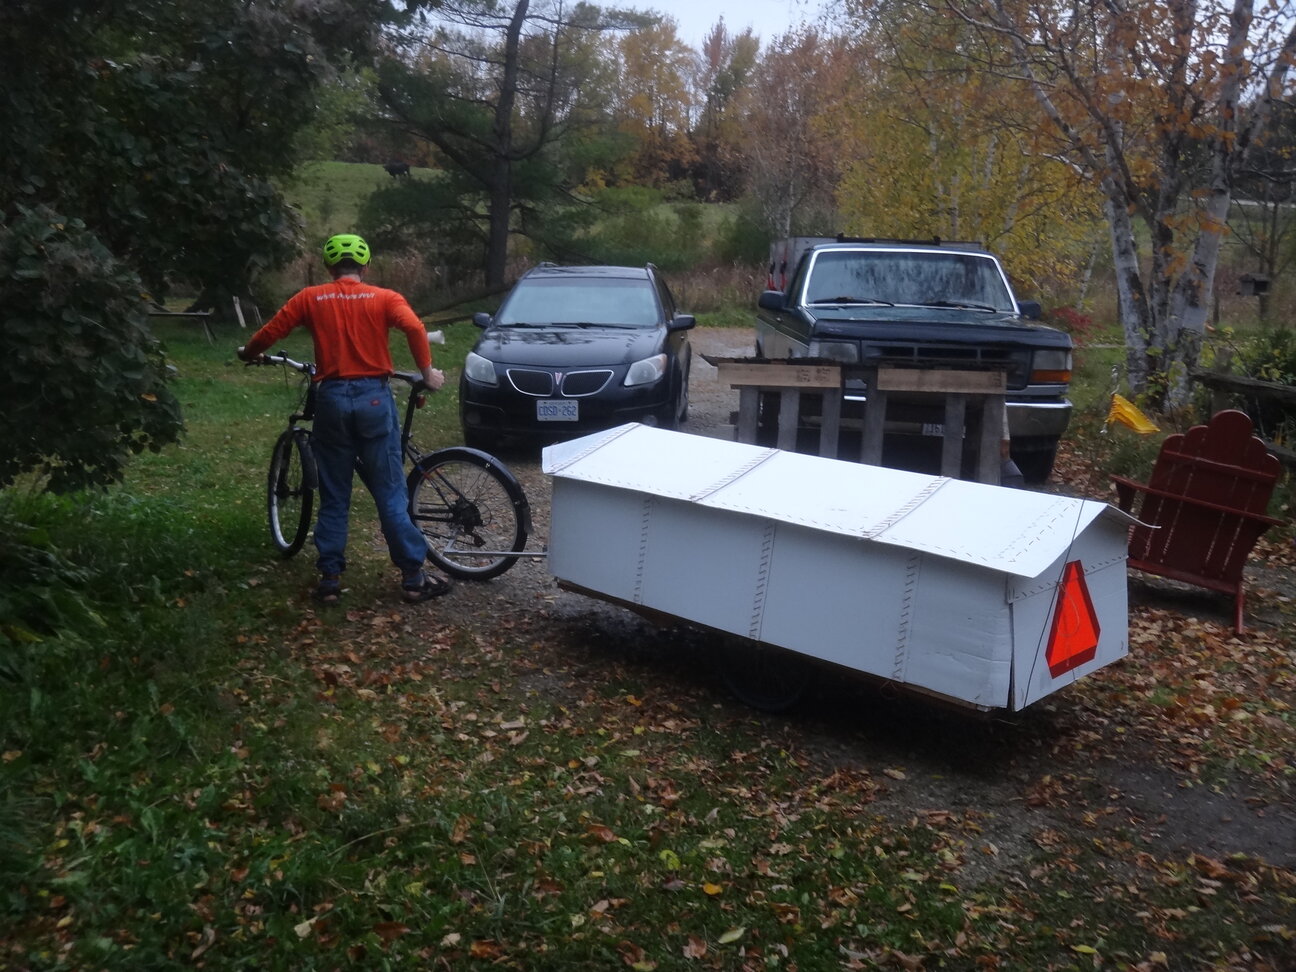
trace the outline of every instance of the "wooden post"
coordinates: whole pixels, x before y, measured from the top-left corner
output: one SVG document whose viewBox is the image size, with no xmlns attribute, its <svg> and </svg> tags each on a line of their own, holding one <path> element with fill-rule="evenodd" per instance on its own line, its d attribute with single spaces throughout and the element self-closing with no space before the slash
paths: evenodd
<svg viewBox="0 0 1296 972">
<path fill-rule="evenodd" d="M 805 365 L 792 362 L 721 361 L 716 362 L 719 380 L 739 390 L 739 420 L 735 435 L 738 442 L 755 443 L 759 414 L 759 399 L 761 392 L 778 392 L 780 396 L 780 410 L 776 447 L 787 450 L 795 449 L 802 391 L 819 392 L 823 400 L 820 442 L 821 455 L 836 456 L 836 444 L 840 428 L 841 371 L 839 367 L 830 365 Z M 826 451 L 829 442 L 832 450 Z"/>
<path fill-rule="evenodd" d="M 945 408 L 942 441 L 941 475 L 950 478 L 959 478 L 962 470 L 965 422 L 967 417 L 968 395 L 951 393 L 945 396 Z"/>
<path fill-rule="evenodd" d="M 738 422 L 735 432 L 735 441 L 751 444 L 755 443 L 758 420 L 759 398 L 760 393 L 757 387 L 748 385 L 739 387 L 739 407 Z"/>
<path fill-rule="evenodd" d="M 978 451 L 977 481 L 985 483 L 1001 484 L 1003 458 L 1001 451 L 1003 442 L 1008 436 L 1004 395 L 987 395 L 983 400 L 980 424 L 980 439 Z"/>
<path fill-rule="evenodd" d="M 860 462 L 873 465 L 881 465 L 882 459 L 883 436 L 887 406 L 887 391 L 879 381 L 879 368 L 872 368 L 865 371 L 865 380 L 868 391 L 868 399 L 865 409 L 861 443 Z"/>
<path fill-rule="evenodd" d="M 1000 453 L 1004 427 L 1006 375 L 1000 371 L 972 371 L 945 369 L 915 369 L 880 366 L 868 380 L 868 401 L 865 411 L 865 441 L 861 459 L 866 462 L 880 463 L 882 438 L 888 396 L 893 394 L 942 396 L 944 400 L 944 417 L 941 475 L 957 479 L 961 473 L 963 448 L 969 403 L 974 403 L 977 417 L 975 472 L 976 481 L 999 485 L 1002 462 Z"/>
</svg>

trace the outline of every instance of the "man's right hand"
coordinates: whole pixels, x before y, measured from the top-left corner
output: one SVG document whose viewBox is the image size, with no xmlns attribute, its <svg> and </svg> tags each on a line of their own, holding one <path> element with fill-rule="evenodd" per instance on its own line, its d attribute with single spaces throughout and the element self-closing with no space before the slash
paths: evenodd
<svg viewBox="0 0 1296 972">
<path fill-rule="evenodd" d="M 246 354 L 246 346 L 240 346 L 236 351 L 236 355 L 247 364 L 254 364 L 263 361 L 265 357 L 263 353 L 258 353 L 251 355 Z"/>
</svg>

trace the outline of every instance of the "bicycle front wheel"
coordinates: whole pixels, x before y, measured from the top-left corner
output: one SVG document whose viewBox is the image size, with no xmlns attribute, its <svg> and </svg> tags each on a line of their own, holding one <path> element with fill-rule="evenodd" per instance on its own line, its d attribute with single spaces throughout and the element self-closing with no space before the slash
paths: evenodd
<svg viewBox="0 0 1296 972">
<path fill-rule="evenodd" d="M 306 435 L 302 430 L 289 429 L 280 436 L 273 450 L 267 485 L 268 500 L 267 505 L 269 526 L 272 542 L 285 558 L 293 556 L 303 546 L 311 525 L 316 479 L 313 454 L 305 441 Z"/>
<path fill-rule="evenodd" d="M 518 481 L 490 455 L 466 448 L 453 448 L 432 453 L 417 462 L 408 477 L 411 517 L 426 537 L 430 559 L 449 575 L 463 579 L 485 580 L 497 576 L 512 567 L 526 543 L 529 527 L 529 506 Z"/>
</svg>

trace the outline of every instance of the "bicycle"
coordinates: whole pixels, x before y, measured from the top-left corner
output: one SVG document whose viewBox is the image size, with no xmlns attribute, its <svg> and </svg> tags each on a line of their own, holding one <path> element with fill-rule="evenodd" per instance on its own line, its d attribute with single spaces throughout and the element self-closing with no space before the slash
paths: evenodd
<svg viewBox="0 0 1296 972">
<path fill-rule="evenodd" d="M 401 432 L 401 448 L 410 468 L 407 478 L 411 517 L 427 539 L 429 558 L 446 573 L 460 579 L 486 580 L 504 573 L 523 556 L 544 556 L 524 551 L 532 527 L 529 504 L 521 485 L 505 465 L 488 453 L 461 445 L 424 452 L 412 441 L 413 413 L 424 404 L 426 387 L 417 373 L 395 372 L 393 376 L 411 385 Z M 279 437 L 272 452 L 267 483 L 267 510 L 271 541 L 286 559 L 302 548 L 311 526 L 318 472 L 311 446 L 311 427 L 301 424 L 314 419 L 316 388 L 314 363 L 295 361 L 282 351 L 248 364 L 277 365 L 301 372 L 305 387 L 300 405 L 288 418 L 288 427 Z M 357 471 L 363 480 L 364 467 L 357 463 Z"/>
</svg>

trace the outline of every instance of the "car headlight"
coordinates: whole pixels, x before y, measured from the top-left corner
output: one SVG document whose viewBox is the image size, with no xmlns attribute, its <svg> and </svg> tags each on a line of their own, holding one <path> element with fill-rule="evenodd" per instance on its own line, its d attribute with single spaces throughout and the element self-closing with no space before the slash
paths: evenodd
<svg viewBox="0 0 1296 972">
<path fill-rule="evenodd" d="M 814 358 L 821 358 L 843 363 L 857 363 L 859 359 L 859 351 L 857 343 L 853 341 L 827 340 L 814 339 L 810 342 L 807 351 L 807 356 Z"/>
<path fill-rule="evenodd" d="M 1070 350 L 1060 349 L 1034 351 L 1030 384 L 1066 384 L 1070 382 L 1072 366 L 1072 356 Z"/>
<path fill-rule="evenodd" d="M 664 375 L 667 367 L 667 357 L 664 353 L 634 362 L 629 368 L 623 383 L 626 386 L 633 386 L 645 384 L 657 381 Z"/>
<path fill-rule="evenodd" d="M 494 363 L 490 360 L 474 352 L 469 352 L 466 357 L 463 370 L 464 375 L 470 380 L 489 385 L 497 385 L 497 378 Z"/>
</svg>

